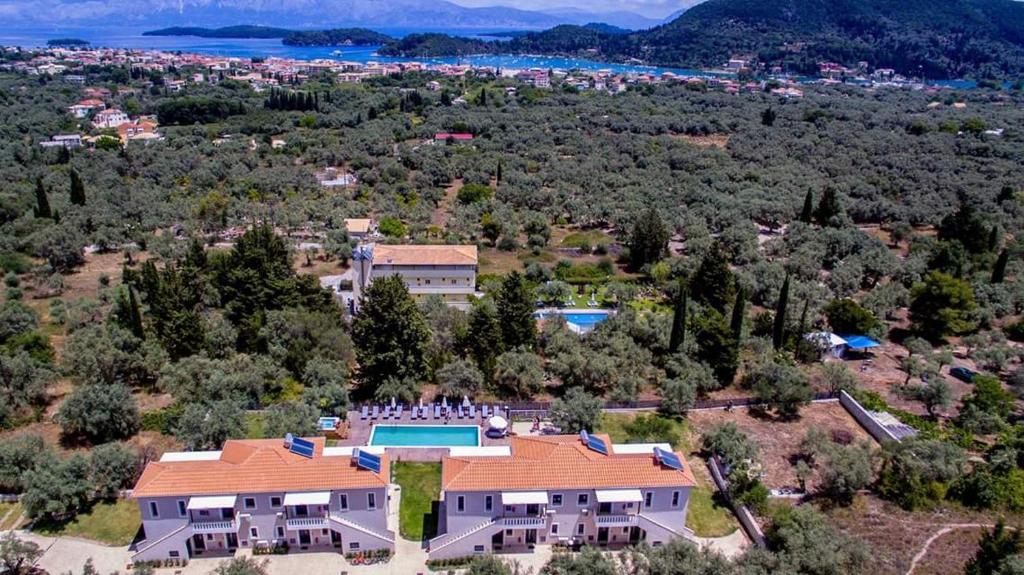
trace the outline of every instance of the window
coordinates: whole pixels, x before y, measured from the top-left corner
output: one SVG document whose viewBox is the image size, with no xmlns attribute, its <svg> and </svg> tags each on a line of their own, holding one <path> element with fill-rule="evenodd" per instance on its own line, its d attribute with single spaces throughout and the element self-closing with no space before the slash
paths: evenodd
<svg viewBox="0 0 1024 575">
<path fill-rule="evenodd" d="M 348 501 L 347 494 L 341 493 L 339 496 L 339 506 L 341 510 L 348 510 Z"/>
<path fill-rule="evenodd" d="M 503 510 L 507 513 L 514 513 L 515 511 L 515 506 L 513 505 L 505 505 Z"/>
<path fill-rule="evenodd" d="M 474 548 L 474 552 L 477 553 L 482 553 L 486 550 L 484 545 L 475 545 Z"/>
<path fill-rule="evenodd" d="M 589 494 L 585 493 L 580 493 L 578 496 L 578 506 L 585 506 L 589 504 Z"/>
<path fill-rule="evenodd" d="M 367 496 L 368 505 L 368 509 L 376 509 L 376 493 L 370 492 Z"/>
<path fill-rule="evenodd" d="M 174 558 L 176 558 L 180 556 L 180 553 L 177 551 L 169 551 L 169 557 Z"/>
<path fill-rule="evenodd" d="M 485 497 L 485 511 L 492 511 L 493 507 L 493 496 L 489 495 L 488 495 L 486 496 Z"/>
<path fill-rule="evenodd" d="M 649 509 L 652 505 L 653 499 L 653 492 L 646 492 L 644 495 L 644 507 Z"/>
<path fill-rule="evenodd" d="M 430 285 L 431 284 L 431 280 L 430 279 L 426 279 L 425 282 L 426 285 Z"/>
<path fill-rule="evenodd" d="M 158 504 L 154 501 L 150 501 L 149 504 L 150 515 L 154 518 L 158 518 L 159 516 Z"/>
<path fill-rule="evenodd" d="M 550 532 L 553 535 L 557 535 L 559 532 L 559 524 L 557 523 L 552 523 L 551 527 Z"/>
<path fill-rule="evenodd" d="M 180 517 L 186 517 L 187 513 L 186 500 L 177 500 L 177 506 L 178 512 Z"/>
<path fill-rule="evenodd" d="M 350 542 L 349 547 L 352 550 L 357 550 L 360 548 L 360 544 L 357 542 Z"/>
<path fill-rule="evenodd" d="M 559 493 L 555 493 L 557 494 L 552 494 L 551 499 L 551 505 L 554 507 L 558 507 L 562 506 L 563 502 L 563 495 Z"/>
<path fill-rule="evenodd" d="M 277 526 L 276 530 L 276 534 L 278 538 L 284 538 L 285 536 L 285 530 L 283 526 Z"/>
<path fill-rule="evenodd" d="M 256 527 L 251 527 L 250 530 L 250 537 L 256 540 L 259 536 L 258 528 Z"/>
<path fill-rule="evenodd" d="M 243 499 L 243 507 L 246 509 L 256 509 L 256 502 L 255 498 L 251 497 L 247 497 Z"/>
<path fill-rule="evenodd" d="M 456 508 L 457 506 L 457 511 L 461 513 L 465 511 L 465 497 L 461 495 L 457 496 L 457 503 Z"/>
<path fill-rule="evenodd" d="M 200 511 L 199 509 L 199 515 L 203 517 L 209 516 L 209 510 L 205 509 L 201 509 Z"/>
<path fill-rule="evenodd" d="M 672 504 L 671 502 L 672 507 L 678 507 L 680 503 L 680 492 L 678 491 L 673 491 L 672 498 Z"/>
<path fill-rule="evenodd" d="M 577 535 L 583 535 L 585 531 L 585 524 L 581 523 L 580 522 L 577 526 Z"/>
<path fill-rule="evenodd" d="M 271 507 L 281 507 L 282 501 L 280 497 L 276 496 L 271 496 L 270 501 Z"/>
</svg>

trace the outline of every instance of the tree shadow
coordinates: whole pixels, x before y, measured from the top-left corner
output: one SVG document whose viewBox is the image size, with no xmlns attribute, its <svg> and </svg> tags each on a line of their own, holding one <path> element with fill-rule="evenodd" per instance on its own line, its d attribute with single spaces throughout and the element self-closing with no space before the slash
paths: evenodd
<svg viewBox="0 0 1024 575">
<path fill-rule="evenodd" d="M 436 537 L 438 533 L 438 522 L 440 515 L 440 501 L 431 501 L 431 511 L 422 517 L 422 540 L 426 542 Z"/>
</svg>

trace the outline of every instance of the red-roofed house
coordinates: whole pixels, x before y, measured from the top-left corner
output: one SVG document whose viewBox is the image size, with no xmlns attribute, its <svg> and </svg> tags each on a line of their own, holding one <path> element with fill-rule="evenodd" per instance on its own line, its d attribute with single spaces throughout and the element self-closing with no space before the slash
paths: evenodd
<svg viewBox="0 0 1024 575">
<path fill-rule="evenodd" d="M 86 118 L 93 110 L 102 110 L 105 106 L 104 102 L 98 99 L 85 99 L 68 108 L 69 112 L 77 118 Z"/>
<path fill-rule="evenodd" d="M 394 548 L 394 532 L 388 529 L 389 460 L 385 454 L 377 456 L 376 468 L 367 468 L 353 448 L 328 448 L 322 436 L 307 440 L 228 440 L 220 451 L 165 453 L 159 461 L 147 464 L 131 495 L 139 504 L 145 537 L 133 546 L 133 561 L 184 559 L 210 552 L 229 552 L 237 548 L 272 547 L 287 543 L 291 549 L 335 549 L 346 552 Z M 309 450 L 295 449 L 304 441 Z"/>
<path fill-rule="evenodd" d="M 435 142 L 447 143 L 452 142 L 467 142 L 473 140 L 474 136 L 469 133 L 452 133 L 440 132 L 435 134 L 434 139 Z"/>
<path fill-rule="evenodd" d="M 607 435 L 513 437 L 509 455 L 449 456 L 442 459 L 442 523 L 446 532 L 429 542 L 430 558 L 446 558 L 513 550 L 528 550 L 537 545 L 551 544 L 626 545 L 643 541 L 656 546 L 677 538 L 693 539 L 693 533 L 686 525 L 689 495 L 696 482 L 692 471 L 681 454 L 673 453 L 668 445 L 612 445 Z"/>
</svg>

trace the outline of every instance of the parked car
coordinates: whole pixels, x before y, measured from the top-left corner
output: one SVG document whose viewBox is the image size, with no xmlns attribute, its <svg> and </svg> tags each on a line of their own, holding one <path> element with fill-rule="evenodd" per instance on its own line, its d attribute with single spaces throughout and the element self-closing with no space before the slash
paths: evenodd
<svg viewBox="0 0 1024 575">
<path fill-rule="evenodd" d="M 972 383 L 978 374 L 974 371 L 965 367 L 958 366 L 950 368 L 950 375 L 966 383 Z"/>
</svg>

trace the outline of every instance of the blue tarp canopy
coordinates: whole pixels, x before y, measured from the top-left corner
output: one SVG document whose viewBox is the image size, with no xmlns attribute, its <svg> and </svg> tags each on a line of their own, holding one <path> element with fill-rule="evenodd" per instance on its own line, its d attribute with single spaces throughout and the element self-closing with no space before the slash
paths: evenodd
<svg viewBox="0 0 1024 575">
<path fill-rule="evenodd" d="M 846 340 L 847 346 L 852 349 L 866 349 L 880 346 L 880 343 L 872 338 L 865 335 L 859 335 L 854 334 L 850 335 L 839 335 L 842 339 Z"/>
</svg>

